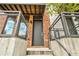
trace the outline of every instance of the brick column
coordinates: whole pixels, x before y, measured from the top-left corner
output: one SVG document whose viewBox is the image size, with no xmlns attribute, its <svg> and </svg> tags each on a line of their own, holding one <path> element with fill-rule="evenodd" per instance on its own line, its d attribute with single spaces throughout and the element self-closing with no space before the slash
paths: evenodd
<svg viewBox="0 0 79 59">
<path fill-rule="evenodd" d="M 29 20 L 28 31 L 28 37 L 27 42 L 28 40 L 28 47 L 31 47 L 32 45 L 32 36 L 33 24 L 33 15 L 31 15 L 29 16 Z"/>
<path fill-rule="evenodd" d="M 43 26 L 44 38 L 44 47 L 48 47 L 49 34 L 49 24 L 50 26 L 49 20 L 50 22 L 47 10 L 45 10 L 43 17 Z"/>
</svg>

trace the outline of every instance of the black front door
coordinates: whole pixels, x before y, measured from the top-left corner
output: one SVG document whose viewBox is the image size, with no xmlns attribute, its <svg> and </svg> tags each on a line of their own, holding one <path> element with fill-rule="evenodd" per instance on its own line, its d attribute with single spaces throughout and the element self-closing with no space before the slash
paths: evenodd
<svg viewBox="0 0 79 59">
<path fill-rule="evenodd" d="M 34 20 L 33 29 L 33 34 L 32 45 L 35 46 L 43 46 L 44 43 L 42 34 L 43 32 L 43 25 L 42 20 Z"/>
</svg>

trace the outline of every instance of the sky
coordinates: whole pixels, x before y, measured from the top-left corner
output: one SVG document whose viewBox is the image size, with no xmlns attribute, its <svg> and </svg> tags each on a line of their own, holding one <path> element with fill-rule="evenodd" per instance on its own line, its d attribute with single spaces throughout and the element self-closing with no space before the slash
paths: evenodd
<svg viewBox="0 0 79 59">
<path fill-rule="evenodd" d="M 14 22 L 11 20 L 10 19 L 12 18 L 8 18 L 9 20 L 7 22 L 5 29 L 6 34 L 12 34 L 12 31 L 14 26 Z"/>
</svg>

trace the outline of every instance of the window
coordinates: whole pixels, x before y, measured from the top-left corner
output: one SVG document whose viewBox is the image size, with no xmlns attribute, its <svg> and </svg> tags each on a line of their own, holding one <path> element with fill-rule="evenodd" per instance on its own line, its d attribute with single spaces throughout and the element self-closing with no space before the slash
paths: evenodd
<svg viewBox="0 0 79 59">
<path fill-rule="evenodd" d="M 27 26 L 26 28 L 25 20 L 24 22 L 22 18 L 21 20 L 19 30 L 18 36 L 22 37 L 23 38 L 27 37 L 26 36 Z"/>
<path fill-rule="evenodd" d="M 3 30 L 2 34 L 4 34 L 4 35 L 16 35 L 19 36 L 20 38 L 24 38 L 25 39 L 26 38 L 26 31 L 27 31 L 26 21 L 25 18 L 23 16 L 19 16 L 20 19 L 19 20 L 17 18 L 18 15 L 17 16 L 14 15 L 14 16 L 13 15 L 12 16 L 11 15 L 8 15 L 7 21 Z M 13 28 L 17 26 L 17 28 Z M 16 33 L 13 32 L 15 30 Z M 17 20 L 18 20 L 18 23 Z M 20 24 L 19 21 L 20 21 Z M 17 23 L 16 22 L 17 22 Z M 17 30 L 18 30 L 18 31 Z"/>
<path fill-rule="evenodd" d="M 78 36 L 79 34 L 79 17 L 73 17 L 73 20 L 74 26 L 76 29 Z"/>
<path fill-rule="evenodd" d="M 15 22 L 14 20 L 16 20 L 12 17 L 8 17 L 8 19 L 4 30 L 3 34 L 12 34 Z"/>
<path fill-rule="evenodd" d="M 79 17 L 66 17 L 67 24 L 69 29 L 70 35 L 79 35 Z"/>
</svg>

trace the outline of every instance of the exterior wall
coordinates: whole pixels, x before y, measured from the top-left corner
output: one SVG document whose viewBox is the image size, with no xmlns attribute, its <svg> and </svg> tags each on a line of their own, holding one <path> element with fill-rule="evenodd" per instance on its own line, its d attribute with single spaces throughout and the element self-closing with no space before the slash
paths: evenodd
<svg viewBox="0 0 79 59">
<path fill-rule="evenodd" d="M 24 39 L 16 38 L 0 38 L 0 56 L 22 56 L 26 55 L 26 41 Z"/>
<path fill-rule="evenodd" d="M 74 56 L 79 56 L 79 45 L 78 47 L 79 43 L 79 37 L 68 37 L 66 38 L 65 36 L 64 38 L 56 39 L 57 40 L 51 40 L 50 43 L 50 47 L 53 55 L 56 56 L 71 56 L 69 55 Z M 63 22 L 60 21 L 59 20 L 55 26 L 55 28 L 63 28 L 61 23 Z M 60 30 L 60 34 L 61 36 L 65 35 L 64 30 L 62 33 Z M 52 32 L 52 39 L 54 38 L 54 35 L 52 30 L 51 34 Z M 68 21 L 68 25 L 72 25 L 69 23 Z M 50 20 L 52 20 L 51 18 Z M 71 28 L 71 27 L 70 26 L 70 28 Z"/>
<path fill-rule="evenodd" d="M 52 24 L 59 14 L 52 14 L 54 15 L 49 15 L 50 19 L 50 25 L 52 25 Z"/>
<path fill-rule="evenodd" d="M 1 15 L 0 18 L 0 34 L 2 32 L 7 19 L 7 16 L 5 15 Z"/>
<path fill-rule="evenodd" d="M 63 25 L 61 19 L 58 19 L 60 20 L 56 23 L 52 29 L 52 30 L 56 29 L 54 30 L 58 30 L 54 32 L 54 31 L 51 31 L 51 32 L 52 37 L 50 38 L 55 39 L 55 34 L 58 35 L 57 33 L 59 33 L 60 38 L 61 37 L 64 37 L 65 35 L 64 28 L 63 30 Z M 50 24 L 52 24 L 58 16 L 58 14 L 56 14 L 50 17 L 53 18 L 49 20 L 51 21 Z M 53 28 L 54 28 L 55 29 L 53 29 Z"/>
<path fill-rule="evenodd" d="M 52 50 L 52 52 L 55 56 L 66 56 L 66 55 L 71 55 L 72 56 L 74 55 L 75 56 L 79 55 L 79 38 L 61 38 L 61 39 L 56 41 L 56 40 L 51 41 L 50 45 L 51 45 L 51 50 Z M 57 41 L 59 41 L 57 42 Z M 58 42 L 60 42 L 58 43 Z"/>
<path fill-rule="evenodd" d="M 45 11 L 43 17 L 43 31 L 44 43 L 44 47 L 48 47 L 48 43 L 49 35 L 49 25 L 50 25 L 49 21 L 49 17 L 47 11 Z M 28 47 L 32 47 L 32 38 L 33 26 L 33 15 L 30 15 L 29 19 L 28 32 L 28 38 L 27 39 L 28 43 Z"/>
<path fill-rule="evenodd" d="M 64 37 L 65 35 L 65 34 L 62 23 L 61 18 L 56 24 L 54 27 L 54 28 L 58 29 L 59 35 L 60 37 Z"/>
<path fill-rule="evenodd" d="M 32 45 L 32 37 L 33 25 L 33 15 L 30 15 L 29 18 L 28 30 L 28 38 L 27 36 L 28 47 L 31 47 Z"/>
<path fill-rule="evenodd" d="M 44 37 L 43 35 L 44 39 L 44 47 L 48 47 L 49 41 L 49 31 L 50 21 L 47 10 L 45 10 L 43 17 L 43 29 Z"/>
</svg>

